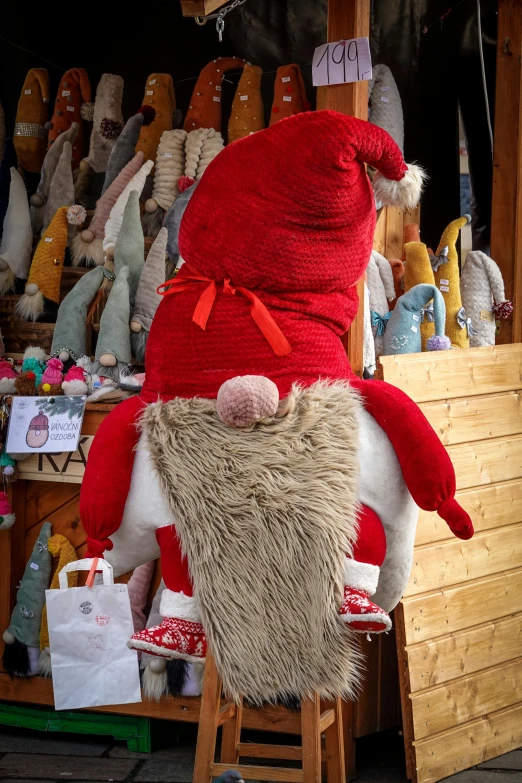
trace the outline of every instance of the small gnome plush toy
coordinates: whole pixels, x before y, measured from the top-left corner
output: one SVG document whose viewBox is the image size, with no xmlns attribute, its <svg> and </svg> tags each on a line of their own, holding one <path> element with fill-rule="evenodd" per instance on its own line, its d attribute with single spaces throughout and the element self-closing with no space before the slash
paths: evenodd
<svg viewBox="0 0 522 783">
<path fill-rule="evenodd" d="M 178 185 L 180 177 L 185 173 L 186 158 L 185 145 L 187 137 L 186 131 L 179 129 L 163 132 L 159 143 L 156 160 L 152 197 L 145 201 L 145 212 L 143 216 L 143 225 L 146 236 L 156 236 L 161 228 L 166 211 L 171 207 L 179 193 Z"/>
<path fill-rule="evenodd" d="M 16 520 L 15 514 L 13 512 L 6 492 L 0 492 L 0 530 L 7 530 L 13 526 Z"/>
<path fill-rule="evenodd" d="M 140 363 L 144 362 L 146 345 L 153 318 L 162 298 L 156 291 L 165 282 L 165 262 L 168 234 L 167 229 L 163 227 L 158 234 L 149 252 L 145 263 L 142 269 L 134 302 L 130 326 L 131 330 L 131 343 L 133 355 Z"/>
<path fill-rule="evenodd" d="M 4 222 L 8 207 L 10 197 L 11 169 L 18 167 L 18 161 L 12 138 L 7 138 L 5 142 L 4 155 L 0 163 L 0 236 L 3 230 Z"/>
<path fill-rule="evenodd" d="M 142 126 L 150 125 L 155 116 L 155 108 L 145 105 L 140 108 L 137 113 L 130 118 L 125 125 L 121 133 L 114 143 L 107 163 L 104 182 L 102 192 L 102 196 L 119 174 L 135 156 L 135 149 L 140 133 Z"/>
<path fill-rule="evenodd" d="M 53 338 L 50 355 L 58 357 L 64 363 L 72 359 L 76 361 L 86 353 L 87 339 L 87 314 L 89 306 L 100 289 L 105 278 L 105 269 L 99 265 L 82 276 L 63 300 L 59 307 L 55 327 L 53 333 Z"/>
<path fill-rule="evenodd" d="M 390 316 L 384 336 L 384 355 L 421 352 L 421 325 L 422 311 L 432 299 L 435 334 L 428 338 L 426 345 L 428 351 L 449 350 L 451 346 L 449 338 L 444 335 L 445 321 L 445 310 L 444 301 L 438 289 L 434 285 L 419 284 L 399 298 Z"/>
<path fill-rule="evenodd" d="M 222 125 L 222 109 L 221 105 L 222 81 L 226 72 L 232 70 L 240 69 L 244 67 L 246 61 L 236 57 L 220 57 L 207 64 L 201 71 L 193 91 L 190 104 L 185 118 L 184 129 L 189 133 L 200 128 L 207 129 L 213 128 L 216 132 L 220 132 Z"/>
<path fill-rule="evenodd" d="M 78 123 L 78 132 L 73 146 L 72 163 L 73 169 L 77 168 L 83 156 L 83 121 L 93 122 L 94 105 L 91 101 L 91 85 L 86 71 L 82 68 L 74 68 L 67 71 L 63 76 L 58 89 L 48 135 L 49 141 L 48 148 L 65 132 L 71 127 L 72 123 Z"/>
<path fill-rule="evenodd" d="M 389 67 L 383 64 L 372 65 L 372 80 L 368 82 L 369 102 L 368 118 L 370 122 L 386 130 L 394 140 L 402 153 L 404 146 L 404 122 L 402 105 L 400 95 L 393 75 Z"/>
<path fill-rule="evenodd" d="M 47 146 L 48 126 L 49 81 L 47 69 L 41 68 L 31 68 L 26 76 L 18 104 L 14 132 L 14 142 L 20 164 L 27 172 L 37 173 L 41 170 Z"/>
<path fill-rule="evenodd" d="M 513 304 L 505 298 L 504 282 L 499 268 L 495 261 L 481 251 L 473 251 L 468 254 L 461 274 L 460 285 L 463 306 L 467 316 L 471 318 L 473 328 L 470 334 L 470 347 L 490 346 L 495 344 L 496 326 L 495 319 L 500 318 L 509 318 L 513 310 Z"/>
<path fill-rule="evenodd" d="M 301 71 L 298 65 L 294 64 L 279 67 L 276 74 L 274 88 L 274 96 L 270 118 L 270 125 L 295 114 L 307 111 L 311 108 L 307 98 L 304 82 Z"/>
<path fill-rule="evenodd" d="M 39 396 L 58 395 L 63 394 L 62 386 L 63 374 L 63 364 L 59 358 L 50 358 L 47 362 L 45 371 L 43 372 L 41 383 L 38 387 L 38 392 Z"/>
<path fill-rule="evenodd" d="M 48 198 L 44 208 L 43 224 L 42 229 L 45 231 L 56 214 L 61 207 L 71 207 L 75 202 L 75 187 L 71 168 L 72 156 L 72 144 L 69 142 L 65 142 L 51 182 Z M 73 239 L 76 231 L 76 226 L 68 222 L 69 241 Z"/>
<path fill-rule="evenodd" d="M 455 475 L 447 453 L 417 405 L 396 388 L 381 381 L 364 381 L 354 376 L 341 341 L 358 309 L 356 289 L 370 258 L 376 217 L 374 199 L 364 163 L 375 165 L 383 201 L 410 208 L 419 201 L 422 173 L 406 164 L 392 137 L 376 126 L 332 111 L 303 112 L 227 146 L 209 166 L 190 200 L 180 225 L 179 248 L 184 262 L 176 276 L 161 287 L 164 296 L 153 319 L 146 351 L 146 379 L 140 395 L 121 402 L 105 419 L 94 440 L 81 488 L 80 511 L 89 557 L 106 554 L 119 574 L 155 557 L 160 549 L 165 587 L 161 598 L 162 623 L 133 635 L 129 646 L 164 658 L 203 662 L 208 640 L 226 691 L 233 699 L 241 693 L 257 702 L 290 693 L 300 697 L 311 690 L 348 695 L 357 681 L 353 632 L 378 633 L 391 628 L 388 612 L 401 599 L 411 563 L 417 506 L 438 512 L 457 536 L 467 540 L 473 533 L 472 521 L 455 499 Z"/>
<path fill-rule="evenodd" d="M 0 394 L 5 395 L 14 394 L 16 390 L 14 382 L 17 377 L 17 374 L 13 368 L 12 364 L 4 358 L 0 358 Z"/>
<path fill-rule="evenodd" d="M 435 285 L 435 280 L 432 266 L 426 245 L 418 241 L 407 241 L 404 246 L 405 259 L 404 272 L 404 290 L 407 292 L 420 284 L 431 285 Z M 435 328 L 433 314 L 433 305 L 427 304 L 422 313 L 420 329 L 421 335 L 422 350 L 426 350 L 426 345 L 429 338 L 435 334 Z"/>
<path fill-rule="evenodd" d="M 27 279 L 31 263 L 32 247 L 33 240 L 30 216 L 26 190 L 22 177 L 16 169 L 12 167 L 9 197 L 9 203 L 5 217 L 2 238 L 0 246 L 0 296 L 14 289 L 17 279 Z"/>
<path fill-rule="evenodd" d="M 95 173 L 102 173 L 106 171 L 110 155 L 115 143 L 123 129 L 123 117 L 121 107 L 124 83 L 122 77 L 114 74 L 104 73 L 101 77 L 97 88 L 94 106 L 93 127 L 90 138 L 89 154 L 85 160 Z"/>
<path fill-rule="evenodd" d="M 63 394 L 70 396 L 79 395 L 86 395 L 88 392 L 88 386 L 85 380 L 85 373 L 82 367 L 75 365 L 70 367 L 65 376 L 62 385 Z"/>
<path fill-rule="evenodd" d="M 228 127 L 228 143 L 238 140 L 265 127 L 264 110 L 261 93 L 261 85 L 262 69 L 258 66 L 245 63 L 233 101 Z"/>
<path fill-rule="evenodd" d="M 79 124 L 74 121 L 68 130 L 59 135 L 57 139 L 46 153 L 41 170 L 40 180 L 36 192 L 31 196 L 30 201 L 31 222 L 34 234 L 40 234 L 43 224 L 45 206 L 49 197 L 50 190 L 53 178 L 65 144 L 68 142 L 74 146 L 78 134 Z"/>
<path fill-rule="evenodd" d="M 39 533 L 23 575 L 17 594 L 16 604 L 11 617 L 10 625 L 3 634 L 5 645 L 2 664 L 11 677 L 18 676 L 28 677 L 38 673 L 40 648 L 39 639 L 42 614 L 45 603 L 45 592 L 49 584 L 51 569 L 51 556 L 48 550 L 48 544 L 51 534 L 51 522 L 44 522 Z"/>
<path fill-rule="evenodd" d="M 472 220 L 469 215 L 464 215 L 450 223 L 443 232 L 435 256 L 443 255 L 445 263 L 435 264 L 434 274 L 435 284 L 443 295 L 446 308 L 446 324 L 445 331 L 450 340 L 453 347 L 458 348 L 468 348 L 470 335 L 473 328 L 471 320 L 466 314 L 462 304 L 460 288 L 460 277 L 457 244 L 460 229 Z"/>
<path fill-rule="evenodd" d="M 104 236 L 102 246 L 106 257 L 113 260 L 116 246 L 122 224 L 126 206 L 132 192 L 137 192 L 137 203 L 145 185 L 147 176 L 149 175 L 153 167 L 153 160 L 148 160 L 142 165 L 140 169 L 126 186 L 119 196 L 111 210 L 105 226 Z M 141 237 L 143 237 L 143 233 L 140 226 Z"/>
<path fill-rule="evenodd" d="M 154 73 L 148 76 L 146 84 L 143 105 L 152 107 L 155 113 L 152 122 L 142 125 L 136 147 L 134 152 L 143 152 L 145 160 L 155 161 L 160 140 L 164 131 L 172 129 L 172 123 L 173 113 L 176 108 L 173 79 L 170 74 Z"/>
<path fill-rule="evenodd" d="M 95 361 L 90 372 L 104 378 L 108 378 L 114 382 L 119 382 L 120 374 L 131 363 L 131 350 L 129 320 L 130 316 L 129 266 L 123 266 L 116 277 L 100 321 L 100 328 L 95 355 Z"/>
<path fill-rule="evenodd" d="M 61 570 L 68 564 L 77 560 L 76 552 L 70 541 L 64 536 L 60 534 L 55 534 L 48 540 L 48 551 L 52 558 L 57 558 L 58 561 L 52 577 L 49 589 L 59 589 L 59 575 Z M 51 664 L 49 636 L 47 617 L 47 608 L 44 604 L 42 615 L 40 630 L 40 643 L 39 674 L 46 677 L 51 677 Z M 78 580 L 78 572 L 72 571 L 67 574 L 68 587 L 76 587 Z"/>
<path fill-rule="evenodd" d="M 383 338 L 390 313 L 389 304 L 395 299 L 395 293 L 392 270 L 387 260 L 377 251 L 373 249 L 366 272 L 366 278 L 369 294 L 370 316 L 375 345 L 375 354 L 377 359 L 383 351 Z"/>
<path fill-rule="evenodd" d="M 37 346 L 28 346 L 25 350 L 22 362 L 22 372 L 30 371 L 34 373 L 36 382 L 39 386 L 41 379 L 46 367 L 46 355 L 43 349 Z"/>
</svg>

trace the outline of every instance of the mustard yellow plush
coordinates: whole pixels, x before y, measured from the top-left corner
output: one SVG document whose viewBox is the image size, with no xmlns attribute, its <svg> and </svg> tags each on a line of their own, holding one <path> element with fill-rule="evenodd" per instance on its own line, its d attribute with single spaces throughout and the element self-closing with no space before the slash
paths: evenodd
<svg viewBox="0 0 522 783">
<path fill-rule="evenodd" d="M 470 222 L 470 216 L 465 215 L 449 223 L 443 233 L 436 252 L 438 256 L 443 249 L 447 247 L 446 255 L 448 259 L 447 263 L 441 265 L 434 274 L 436 287 L 442 292 L 446 307 L 446 327 L 445 332 L 454 348 L 469 348 L 469 338 L 466 326 L 462 329 L 457 320 L 457 314 L 462 306 L 460 287 L 460 276 L 458 260 L 457 243 L 460 229 Z"/>
<path fill-rule="evenodd" d="M 418 284 L 428 284 L 435 285 L 435 279 L 428 252 L 426 245 L 418 241 L 409 242 L 404 245 L 405 257 L 404 280 L 404 288 L 405 293 Z M 434 322 L 425 317 L 421 324 L 421 336 L 422 350 L 426 351 L 426 344 L 429 337 L 435 334 L 435 326 Z"/>
</svg>

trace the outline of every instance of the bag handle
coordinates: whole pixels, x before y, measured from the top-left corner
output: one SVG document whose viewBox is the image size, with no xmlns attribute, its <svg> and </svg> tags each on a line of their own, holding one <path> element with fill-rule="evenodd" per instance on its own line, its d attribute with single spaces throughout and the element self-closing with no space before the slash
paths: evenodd
<svg viewBox="0 0 522 783">
<path fill-rule="evenodd" d="M 73 571 L 90 571 L 93 565 L 95 560 L 97 560 L 96 569 L 102 571 L 103 575 L 103 585 L 110 586 L 114 584 L 113 567 L 104 558 L 86 558 L 81 560 L 75 561 L 64 566 L 60 572 L 59 577 L 60 590 L 68 589 L 67 573 Z"/>
</svg>

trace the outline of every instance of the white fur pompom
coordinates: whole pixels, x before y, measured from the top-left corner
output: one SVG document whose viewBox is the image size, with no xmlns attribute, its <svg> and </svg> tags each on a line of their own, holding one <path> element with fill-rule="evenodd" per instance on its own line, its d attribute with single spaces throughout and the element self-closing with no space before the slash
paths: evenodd
<svg viewBox="0 0 522 783">
<path fill-rule="evenodd" d="M 426 173 L 421 167 L 414 164 L 407 164 L 407 170 L 400 181 L 391 180 L 385 177 L 378 170 L 375 174 L 373 181 L 373 187 L 376 200 L 380 201 L 383 205 L 394 206 L 406 209 L 413 209 L 418 205 L 422 192 L 423 184 L 427 177 Z"/>
</svg>

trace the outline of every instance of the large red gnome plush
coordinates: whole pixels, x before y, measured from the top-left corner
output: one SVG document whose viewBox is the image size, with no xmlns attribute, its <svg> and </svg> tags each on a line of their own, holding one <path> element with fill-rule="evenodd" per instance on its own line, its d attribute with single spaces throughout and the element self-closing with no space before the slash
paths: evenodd
<svg viewBox="0 0 522 783">
<path fill-rule="evenodd" d="M 179 248 L 184 263 L 177 276 L 160 288 L 164 296 L 153 321 L 146 351 L 146 380 L 141 396 L 121 403 L 103 422 L 91 448 L 80 499 L 81 518 L 88 535 L 88 553 L 118 561 L 118 549 L 132 548 L 131 557 L 119 561 L 120 572 L 161 553 L 163 575 L 162 624 L 133 635 L 130 646 L 167 658 L 204 659 L 208 638 L 228 691 L 260 700 L 285 692 L 351 693 L 357 664 L 350 631 L 381 632 L 391 628 L 387 610 L 400 599 L 400 592 L 382 608 L 371 600 L 395 530 L 416 520 L 416 507 L 440 513 L 456 536 L 467 540 L 474 533 L 470 518 L 454 499 L 455 477 L 449 457 L 417 405 L 399 390 L 381 381 L 362 381 L 353 374 L 340 339 L 350 326 L 358 307 L 355 285 L 365 271 L 371 251 L 376 217 L 374 194 L 364 164 L 376 169 L 373 187 L 380 202 L 411 208 L 420 198 L 423 172 L 406 164 L 396 143 L 380 127 L 333 112 L 319 111 L 299 114 L 230 145 L 211 163 L 187 207 L 180 227 Z M 410 535 L 403 560 L 410 565 L 413 542 Z"/>
</svg>

